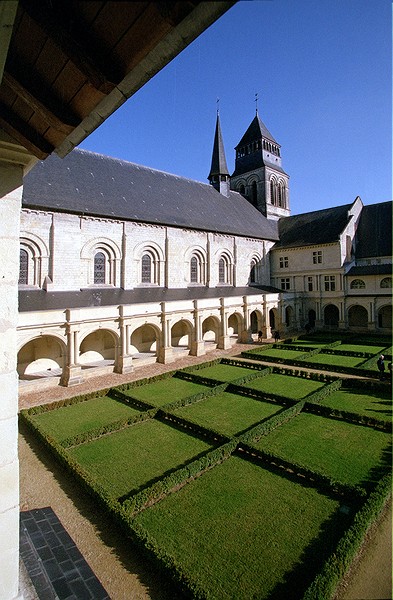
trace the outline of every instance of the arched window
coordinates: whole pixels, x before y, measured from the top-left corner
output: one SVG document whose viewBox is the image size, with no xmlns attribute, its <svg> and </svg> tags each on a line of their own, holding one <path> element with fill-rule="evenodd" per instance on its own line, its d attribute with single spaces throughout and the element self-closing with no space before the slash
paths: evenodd
<svg viewBox="0 0 393 600">
<path fill-rule="evenodd" d="M 251 261 L 250 268 L 250 275 L 249 280 L 250 278 L 250 283 L 256 283 L 257 277 L 256 269 L 257 270 L 256 262 L 254 259 Z"/>
<path fill-rule="evenodd" d="M 222 256 L 219 260 L 219 283 L 222 284 L 231 284 L 232 282 L 232 272 L 231 263 L 230 259 L 226 256 Z"/>
<path fill-rule="evenodd" d="M 20 258 L 19 281 L 19 285 L 28 285 L 29 281 L 28 280 L 29 271 L 28 267 L 29 259 L 28 253 L 25 249 L 20 249 Z"/>
<path fill-rule="evenodd" d="M 277 204 L 277 187 L 276 182 L 274 178 L 273 177 L 270 181 L 270 201 L 273 206 L 276 206 Z"/>
<path fill-rule="evenodd" d="M 365 282 L 362 280 L 360 279 L 356 279 L 351 282 L 350 287 L 352 289 L 364 289 L 365 287 Z"/>
<path fill-rule="evenodd" d="M 150 255 L 145 253 L 142 257 L 142 274 L 141 279 L 142 283 L 151 283 L 152 281 L 152 260 Z"/>
<path fill-rule="evenodd" d="M 94 256 L 94 284 L 101 285 L 106 283 L 106 258 L 104 252 L 98 251 Z"/>
<path fill-rule="evenodd" d="M 383 279 L 382 278 L 380 285 L 381 288 L 392 288 L 392 279 L 391 277 L 387 277 Z"/>
<path fill-rule="evenodd" d="M 278 186 L 278 206 L 284 208 L 286 207 L 286 198 L 285 185 L 281 180 Z"/>
<path fill-rule="evenodd" d="M 245 194 L 245 186 L 243 185 L 241 185 L 239 189 L 239 193 L 243 195 Z"/>
<path fill-rule="evenodd" d="M 256 181 L 253 181 L 251 187 L 251 201 L 254 206 L 257 206 L 257 185 Z"/>
<path fill-rule="evenodd" d="M 204 284 L 205 276 L 204 261 L 202 256 L 198 253 L 194 253 L 191 257 L 190 262 L 190 282 L 194 284 Z"/>
</svg>

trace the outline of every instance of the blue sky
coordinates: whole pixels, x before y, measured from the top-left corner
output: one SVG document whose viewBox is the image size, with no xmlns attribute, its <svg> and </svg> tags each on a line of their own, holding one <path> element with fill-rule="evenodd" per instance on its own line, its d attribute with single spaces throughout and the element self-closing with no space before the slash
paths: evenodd
<svg viewBox="0 0 393 600">
<path fill-rule="evenodd" d="M 390 0 L 243 0 L 233 7 L 131 98 L 80 145 L 84 148 L 204 182 L 209 174 L 216 116 L 216 99 L 220 99 L 220 119 L 229 171 L 234 170 L 234 150 L 255 115 L 255 92 L 259 95 L 258 114 L 281 147 L 283 167 L 290 176 L 290 207 L 293 214 L 350 203 L 359 195 L 367 205 L 392 199 L 392 58 L 392 6 Z"/>
</svg>

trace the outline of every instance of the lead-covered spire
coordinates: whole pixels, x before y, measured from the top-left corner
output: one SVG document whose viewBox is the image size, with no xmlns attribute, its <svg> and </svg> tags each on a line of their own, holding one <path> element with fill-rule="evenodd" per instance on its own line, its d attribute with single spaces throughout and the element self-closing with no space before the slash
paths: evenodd
<svg viewBox="0 0 393 600">
<path fill-rule="evenodd" d="M 219 112 L 217 110 L 217 116 L 212 158 L 210 172 L 208 178 L 209 181 L 222 195 L 229 196 L 229 173 L 226 161 L 225 153 L 222 136 L 219 116 Z"/>
</svg>

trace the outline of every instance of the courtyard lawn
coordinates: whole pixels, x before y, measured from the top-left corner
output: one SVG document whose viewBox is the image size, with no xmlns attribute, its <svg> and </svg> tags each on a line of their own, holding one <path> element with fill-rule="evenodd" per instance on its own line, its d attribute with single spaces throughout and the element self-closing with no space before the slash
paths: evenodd
<svg viewBox="0 0 393 600">
<path fill-rule="evenodd" d="M 203 368 L 193 371 L 193 374 L 204 377 L 216 380 L 223 382 L 228 382 L 245 377 L 252 376 L 255 372 L 255 370 L 250 368 L 218 363 L 214 365 Z"/>
<path fill-rule="evenodd" d="M 299 598 L 325 556 L 329 552 L 341 529 L 337 518 L 338 502 L 318 493 L 315 489 L 304 487 L 236 456 L 232 457 L 136 517 L 136 523 L 146 529 L 160 547 L 186 573 L 201 586 L 208 598 L 216 600 L 242 600 L 254 598 Z M 297 577 L 293 572 L 300 564 L 303 568 Z"/>
<path fill-rule="evenodd" d="M 266 436 L 262 437 L 254 446 L 272 453 L 284 459 L 306 467 L 328 476 L 342 483 L 354 485 L 361 485 L 372 478 L 372 469 L 382 465 L 386 459 L 389 445 L 391 438 L 390 434 L 370 428 L 306 413 L 301 413 Z"/>
<path fill-rule="evenodd" d="M 202 426 L 217 431 L 226 436 L 232 436 L 241 432 L 249 427 L 278 412 L 282 407 L 277 405 L 259 401 L 246 397 L 226 392 L 216 395 L 187 406 L 175 410 L 173 413 Z"/>
<path fill-rule="evenodd" d="M 307 363 L 318 365 L 329 365 L 337 367 L 356 367 L 367 359 L 361 357 L 345 356 L 333 354 L 324 354 L 320 353 L 315 355 L 308 357 L 304 359 Z"/>
<path fill-rule="evenodd" d="M 343 387 L 334 392 L 326 398 L 322 400 L 321 404 L 330 408 L 346 411 L 386 421 L 391 421 L 392 417 L 392 398 L 389 392 L 379 392 L 362 388 L 355 389 Z"/>
<path fill-rule="evenodd" d="M 310 394 L 323 387 L 324 383 L 304 378 L 273 373 L 263 377 L 258 378 L 246 383 L 245 386 L 254 389 L 264 392 L 275 394 L 297 400 L 301 399 Z"/>
<path fill-rule="evenodd" d="M 72 448 L 69 452 L 87 472 L 91 474 L 95 480 L 105 488 L 110 495 L 117 498 L 143 487 L 152 480 L 179 466 L 211 448 L 209 443 L 156 420 L 148 420 L 82 445 Z"/>
<path fill-rule="evenodd" d="M 189 397 L 202 392 L 208 392 L 209 388 L 203 385 L 184 380 L 174 377 L 169 378 L 131 388 L 123 392 L 124 394 L 157 407 Z"/>
<path fill-rule="evenodd" d="M 307 347 L 308 349 L 315 348 L 322 348 L 326 346 L 327 342 L 315 340 L 315 341 L 299 339 L 297 339 L 292 342 L 285 342 L 285 347 L 290 347 L 291 345 L 298 346 L 304 346 L 306 351 Z"/>
<path fill-rule="evenodd" d="M 38 414 L 31 417 L 34 423 L 44 428 L 48 434 L 58 441 L 89 431 L 101 426 L 123 419 L 130 418 L 142 412 L 133 408 L 118 400 L 105 396 L 97 398 L 92 399 Z"/>
<path fill-rule="evenodd" d="M 303 356 L 304 352 L 298 350 L 294 350 L 278 348 L 270 348 L 262 350 L 259 349 L 255 351 L 261 356 L 261 360 L 263 360 L 263 356 L 275 358 L 292 359 L 299 359 L 299 357 Z M 307 351 L 305 348 L 305 352 Z"/>
<path fill-rule="evenodd" d="M 342 350 L 354 352 L 362 352 L 371 354 L 375 354 L 380 353 L 384 350 L 384 346 L 378 345 L 365 345 L 353 343 L 351 344 L 346 344 L 344 343 L 339 346 L 337 346 L 336 350 Z"/>
</svg>

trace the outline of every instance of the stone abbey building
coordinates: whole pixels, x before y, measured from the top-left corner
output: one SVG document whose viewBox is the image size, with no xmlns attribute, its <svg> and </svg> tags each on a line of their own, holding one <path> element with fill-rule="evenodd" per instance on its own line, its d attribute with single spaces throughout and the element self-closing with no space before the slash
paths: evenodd
<svg viewBox="0 0 393 600">
<path fill-rule="evenodd" d="M 170 362 L 185 354 L 202 355 L 216 347 L 225 349 L 238 341 L 249 342 L 259 330 L 265 340 L 278 328 L 282 336 L 303 329 L 308 323 L 311 327 L 383 333 L 392 331 L 392 285 L 391 202 L 364 206 L 359 196 L 350 204 L 290 217 L 288 174 L 283 171 L 280 146 L 257 114 L 237 146 L 234 174 L 228 172 L 218 115 L 208 185 L 121 160 L 75 148 L 63 161 L 54 155 L 36 165 L 25 179 L 21 220 L 18 345 L 18 369 L 21 386 L 79 383 L 85 377 L 111 371 L 123 373 L 149 361 Z"/>
</svg>

